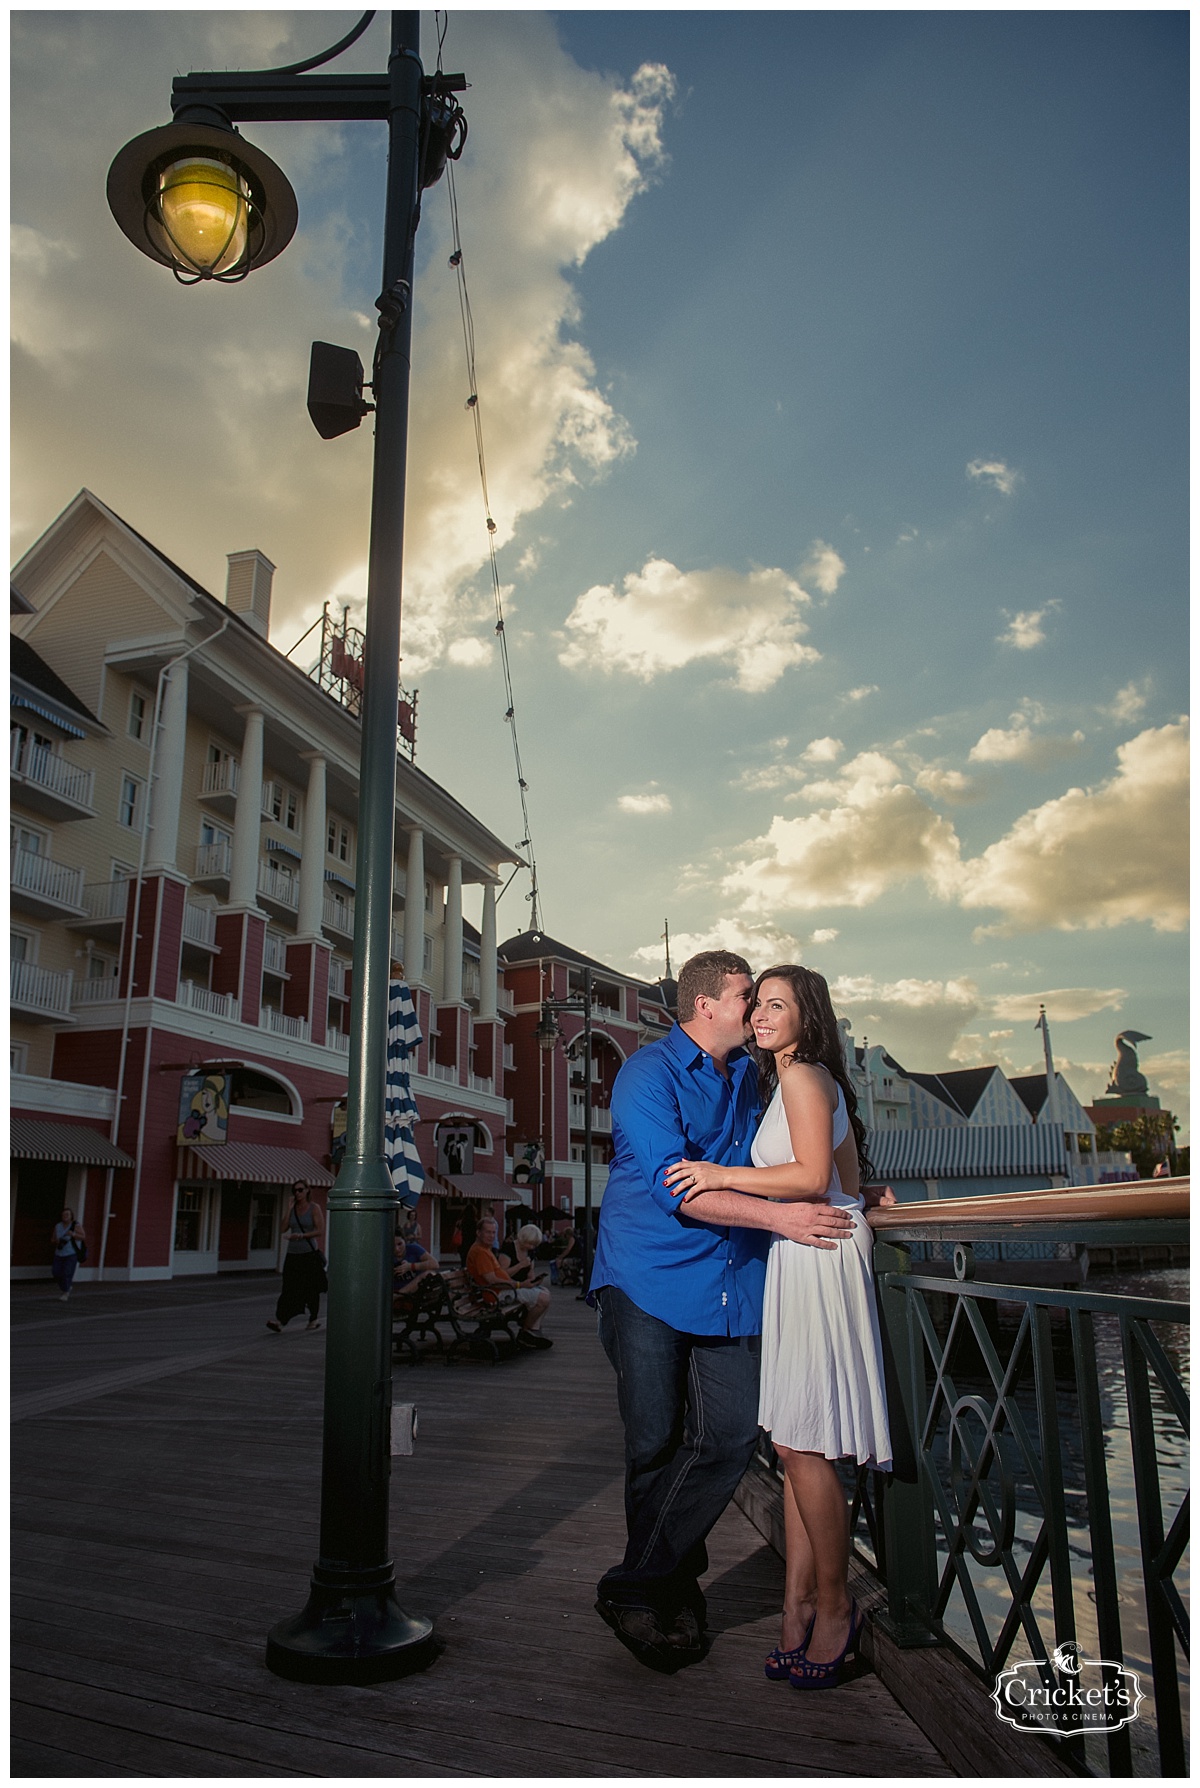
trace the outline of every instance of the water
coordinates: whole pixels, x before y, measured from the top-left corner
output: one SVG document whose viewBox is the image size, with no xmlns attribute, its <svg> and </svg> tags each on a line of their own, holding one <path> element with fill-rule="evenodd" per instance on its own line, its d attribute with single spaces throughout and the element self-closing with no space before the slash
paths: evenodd
<svg viewBox="0 0 1200 1788">
<path fill-rule="evenodd" d="M 1155 1713 L 1128 1412 L 1118 1318 L 1098 1314 L 1093 1317 L 1117 1574 L 1124 1663 L 1138 1672 L 1145 1701 L 1129 1730 L 1136 1775 L 1161 1775 L 1155 1733 Z M 1099 1656 L 1077 1398 L 1068 1329 L 1055 1324 L 1056 1399 L 1060 1423 L 1064 1490 L 1078 1641 L 1088 1656 Z M 1150 1378 L 1165 1532 L 1187 1492 L 1188 1442 L 1154 1374 Z M 1098 1292 L 1186 1301 L 1190 1290 L 1186 1268 L 1094 1276 L 1088 1288 Z M 1016 1523 L 1012 1551 L 1019 1570 L 1027 1564 L 1043 1513 L 1012 1435 L 1002 1444 L 1016 1484 Z M 985 1567 L 969 1556 L 968 1571 L 989 1636 L 994 1643 L 1012 1606 L 1012 1591 L 1000 1567 Z M 1190 1380 L 1189 1330 L 1186 1324 L 1159 1324 L 1154 1331 L 1186 1389 Z M 943 1618 L 946 1629 L 972 1657 L 979 1652 L 963 1592 L 956 1581 Z M 1048 1563 L 1029 1601 L 1044 1639 L 1052 1649 L 1054 1628 Z M 1036 1449 L 1038 1430 L 1032 1371 L 1027 1362 L 1014 1396 Z M 991 1381 L 965 1363 L 952 1373 L 959 1396 L 978 1393 L 990 1404 Z M 1102 1736 L 1086 1741 L 1088 1764 L 1096 1773 L 1107 1774 L 1107 1749 Z M 998 1352 L 1007 1361 L 1015 1334 L 1010 1307 L 1002 1313 Z M 1184 1607 L 1188 1607 L 1188 1555 L 1186 1551 L 1174 1579 Z M 1177 1649 L 1186 1736 L 1189 1679 L 1186 1660 Z M 1014 1642 L 1009 1662 L 1033 1656 L 1023 1631 Z M 940 1463 L 943 1483 L 949 1487 L 949 1462 L 944 1448 Z M 998 1473 L 993 1469 L 991 1486 L 998 1495 Z M 944 1567 L 947 1554 L 939 1550 L 939 1566 Z"/>
</svg>

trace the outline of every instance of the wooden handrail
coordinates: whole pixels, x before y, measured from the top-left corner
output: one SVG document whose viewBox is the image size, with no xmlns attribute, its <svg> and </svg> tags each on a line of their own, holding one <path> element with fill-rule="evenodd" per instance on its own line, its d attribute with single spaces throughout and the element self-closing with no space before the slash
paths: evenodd
<svg viewBox="0 0 1200 1788">
<path fill-rule="evenodd" d="M 870 1225 L 877 1233 L 924 1224 L 942 1225 L 958 1221 L 1001 1225 L 1048 1219 L 1059 1221 L 1129 1221 L 1167 1218 L 1188 1219 L 1190 1203 L 1190 1176 L 1050 1190 L 994 1194 L 948 1200 L 924 1200 L 871 1209 L 865 1214 Z"/>
</svg>

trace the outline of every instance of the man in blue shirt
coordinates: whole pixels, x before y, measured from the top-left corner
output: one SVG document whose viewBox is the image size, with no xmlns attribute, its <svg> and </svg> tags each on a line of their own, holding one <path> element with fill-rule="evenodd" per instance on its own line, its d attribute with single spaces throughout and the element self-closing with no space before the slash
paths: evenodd
<svg viewBox="0 0 1200 1788">
<path fill-rule="evenodd" d="M 759 1113 L 756 1064 L 744 1050 L 754 981 L 742 957 L 715 950 L 690 958 L 678 974 L 678 1023 L 667 1037 L 636 1052 L 619 1071 L 612 1096 L 614 1152 L 601 1209 L 592 1285 L 602 1343 L 617 1374 L 619 1405 L 626 1436 L 626 1553 L 598 1584 L 597 1610 L 638 1660 L 666 1673 L 704 1656 L 704 1598 L 697 1580 L 708 1567 L 705 1540 L 748 1466 L 757 1436 L 759 1345 L 766 1254 L 772 1232 L 815 1246 L 830 1246 L 852 1226 L 846 1213 L 819 1202 L 777 1202 L 729 1191 L 711 1191 L 689 1201 L 686 1214 L 662 1181 L 666 1168 L 684 1158 L 747 1166 Z"/>
</svg>

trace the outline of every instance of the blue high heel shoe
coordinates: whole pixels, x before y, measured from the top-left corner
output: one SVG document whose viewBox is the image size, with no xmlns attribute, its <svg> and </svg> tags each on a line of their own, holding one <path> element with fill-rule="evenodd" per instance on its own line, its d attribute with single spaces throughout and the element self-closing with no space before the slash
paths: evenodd
<svg viewBox="0 0 1200 1788">
<path fill-rule="evenodd" d="M 773 1649 L 766 1659 L 764 1666 L 764 1674 L 770 1681 L 788 1681 L 791 1668 L 802 1660 L 807 1646 L 811 1638 L 816 1617 L 814 1612 L 799 1646 L 790 1650 Z"/>
<path fill-rule="evenodd" d="M 841 1653 L 832 1660 L 817 1662 L 803 1656 L 788 1670 L 789 1680 L 794 1688 L 804 1690 L 828 1689 L 837 1686 L 843 1668 L 850 1658 L 857 1659 L 860 1638 L 865 1624 L 865 1617 L 858 1609 L 856 1602 L 852 1598 L 850 1624 L 846 1643 Z"/>
</svg>

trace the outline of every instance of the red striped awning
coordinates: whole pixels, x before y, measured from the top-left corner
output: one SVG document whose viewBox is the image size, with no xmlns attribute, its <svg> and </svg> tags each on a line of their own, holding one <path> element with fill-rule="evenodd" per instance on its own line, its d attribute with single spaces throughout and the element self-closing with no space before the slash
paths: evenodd
<svg viewBox="0 0 1200 1788">
<path fill-rule="evenodd" d="M 469 1175 L 447 1175 L 426 1166 L 424 1191 L 436 1197 L 447 1197 L 492 1202 L 521 1203 L 525 1193 L 494 1173 L 477 1171 Z"/>
<path fill-rule="evenodd" d="M 74 1165 L 92 1165 L 119 1168 L 132 1168 L 136 1161 L 98 1131 L 86 1126 L 13 1116 L 10 1125 L 10 1156 L 15 1159 L 63 1162 Z"/>
<path fill-rule="evenodd" d="M 334 1173 L 302 1149 L 227 1140 L 224 1144 L 179 1148 L 178 1178 L 182 1180 L 211 1179 L 289 1185 L 295 1180 L 304 1179 L 312 1186 L 326 1188 L 334 1184 Z"/>
</svg>

